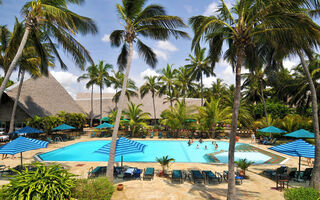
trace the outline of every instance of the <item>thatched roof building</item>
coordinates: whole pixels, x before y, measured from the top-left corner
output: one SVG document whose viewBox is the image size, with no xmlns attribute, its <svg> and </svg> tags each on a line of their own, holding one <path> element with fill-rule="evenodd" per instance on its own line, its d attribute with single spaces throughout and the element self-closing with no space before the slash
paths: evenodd
<svg viewBox="0 0 320 200">
<path fill-rule="evenodd" d="M 17 110 L 16 119 L 17 122 L 24 122 L 26 118 L 35 116 L 36 115 L 41 117 L 46 116 L 54 115 L 61 111 L 79 113 L 84 113 L 83 109 L 79 106 L 58 81 L 49 73 L 48 77 L 43 76 L 39 78 L 35 79 L 31 78 L 25 81 L 24 82 L 22 88 Z M 10 121 L 11 113 L 14 101 L 15 100 L 18 88 L 18 83 L 17 83 L 7 89 L 4 96 L 1 101 L 0 106 L 0 122 L 6 122 Z"/>
<path fill-rule="evenodd" d="M 142 104 L 142 111 L 151 113 L 151 118 L 154 118 L 153 103 L 151 94 L 149 92 L 142 100 L 140 96 L 136 97 L 132 97 L 130 100 L 135 104 Z M 103 117 L 107 116 L 110 113 L 116 108 L 116 104 L 112 100 L 114 94 L 110 93 L 103 93 L 102 98 L 102 105 Z M 75 101 L 80 105 L 87 114 L 89 114 L 91 110 L 91 93 L 77 93 Z M 164 95 L 161 97 L 157 96 L 155 99 L 156 113 L 156 118 L 160 120 L 160 115 L 164 110 L 169 108 L 170 104 L 166 99 Z M 100 118 L 100 93 L 93 93 L 93 113 L 95 118 Z M 201 99 L 197 98 L 186 98 L 186 103 L 188 106 L 192 105 L 197 106 L 201 106 Z M 125 102 L 126 106 L 128 101 L 126 97 Z"/>
</svg>

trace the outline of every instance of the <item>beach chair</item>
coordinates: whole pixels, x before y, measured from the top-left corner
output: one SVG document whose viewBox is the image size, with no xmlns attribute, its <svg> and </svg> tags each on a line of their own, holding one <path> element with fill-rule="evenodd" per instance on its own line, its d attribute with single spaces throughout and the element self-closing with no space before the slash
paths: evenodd
<svg viewBox="0 0 320 200">
<path fill-rule="evenodd" d="M 107 166 L 99 166 L 95 168 L 93 169 L 94 168 L 90 168 L 88 174 L 88 178 L 92 178 L 97 177 L 103 175 L 105 175 L 107 170 Z"/>
<path fill-rule="evenodd" d="M 151 138 L 155 137 L 154 136 L 154 132 L 151 132 L 150 137 Z"/>
<path fill-rule="evenodd" d="M 142 171 L 141 169 L 135 169 L 134 173 L 133 174 L 133 178 L 136 179 L 141 179 L 141 175 Z"/>
<path fill-rule="evenodd" d="M 54 143 L 54 142 L 51 138 L 47 137 L 47 141 L 50 143 Z"/>
<path fill-rule="evenodd" d="M 194 183 L 204 183 L 204 177 L 199 170 L 191 170 L 189 175 L 191 176 L 191 181 L 192 179 Z"/>
<path fill-rule="evenodd" d="M 303 182 L 310 181 L 312 176 L 312 172 L 313 168 L 306 168 L 305 171 L 302 172 L 302 174 L 301 178 L 298 179 L 298 181 L 301 180 L 305 181 Z"/>
<path fill-rule="evenodd" d="M 265 142 L 265 145 L 272 145 L 276 144 L 277 138 L 275 138 L 270 141 Z"/>
<path fill-rule="evenodd" d="M 238 185 L 242 184 L 244 177 L 240 176 L 238 172 L 235 172 L 235 183 Z M 228 171 L 224 171 L 223 173 L 223 177 L 226 182 L 228 182 Z"/>
<path fill-rule="evenodd" d="M 147 179 L 152 180 L 154 177 L 154 168 L 148 168 L 144 169 L 144 171 L 143 180 L 147 180 L 145 179 L 149 180 Z"/>
<path fill-rule="evenodd" d="M 159 139 L 163 137 L 163 136 L 162 132 L 159 132 L 158 137 Z"/>
<path fill-rule="evenodd" d="M 171 134 L 169 133 L 167 133 L 166 136 L 166 138 L 171 138 Z"/>
<path fill-rule="evenodd" d="M 182 176 L 183 174 L 181 170 L 173 170 L 172 172 L 172 176 L 171 179 L 172 177 L 172 182 L 177 181 L 179 181 L 179 183 L 183 183 L 183 177 Z"/>
<path fill-rule="evenodd" d="M 221 183 L 222 179 L 222 178 L 221 174 L 217 173 L 218 172 L 214 173 L 213 172 L 209 170 L 205 170 L 203 171 L 202 172 L 202 173 L 207 181 L 208 184 L 209 182 L 209 184 L 214 182 L 215 181 L 219 183 Z"/>
<path fill-rule="evenodd" d="M 131 168 L 133 167 L 129 168 L 124 172 L 123 180 L 124 178 L 124 180 L 127 179 L 131 179 L 135 176 L 134 175 L 136 168 Z"/>
</svg>

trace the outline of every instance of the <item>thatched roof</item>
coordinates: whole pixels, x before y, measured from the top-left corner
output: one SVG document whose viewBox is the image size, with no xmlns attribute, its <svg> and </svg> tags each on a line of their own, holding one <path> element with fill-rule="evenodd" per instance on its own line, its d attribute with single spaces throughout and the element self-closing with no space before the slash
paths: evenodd
<svg viewBox="0 0 320 200">
<path fill-rule="evenodd" d="M 79 113 L 85 113 L 82 109 L 67 92 L 53 76 L 49 73 L 48 77 L 43 76 L 35 79 L 31 78 L 23 82 L 21 93 L 19 100 L 19 107 L 25 111 L 29 116 L 33 117 L 34 115 L 41 116 L 45 116 L 54 115 L 61 111 Z M 15 99 L 17 92 L 18 88 L 18 84 L 16 84 L 11 87 L 7 88 L 6 94 L 13 100 Z"/>
<path fill-rule="evenodd" d="M 131 100 L 134 104 L 142 104 L 142 107 L 141 107 L 144 112 L 148 112 L 151 114 L 151 118 L 154 118 L 153 103 L 151 94 L 147 94 L 142 100 L 139 95 L 139 97 L 132 97 Z M 115 109 L 116 105 L 112 100 L 114 94 L 108 93 L 103 93 L 102 103 L 103 117 L 108 115 L 108 114 L 112 112 L 113 109 Z M 75 101 L 82 107 L 85 112 L 89 114 L 91 110 L 91 93 L 79 93 L 76 95 L 76 99 Z M 170 104 L 170 102 L 166 102 L 165 97 L 166 96 L 159 97 L 158 95 L 155 99 L 156 112 L 156 116 L 159 120 L 161 114 L 164 110 L 169 108 Z M 93 109 L 93 113 L 95 117 L 96 118 L 100 118 L 100 94 L 98 93 L 94 93 Z M 201 105 L 201 99 L 197 98 L 186 98 L 186 102 L 188 106 L 192 105 L 199 106 Z M 125 100 L 125 104 L 128 104 L 127 97 Z M 127 108 L 127 106 L 124 107 Z"/>
</svg>

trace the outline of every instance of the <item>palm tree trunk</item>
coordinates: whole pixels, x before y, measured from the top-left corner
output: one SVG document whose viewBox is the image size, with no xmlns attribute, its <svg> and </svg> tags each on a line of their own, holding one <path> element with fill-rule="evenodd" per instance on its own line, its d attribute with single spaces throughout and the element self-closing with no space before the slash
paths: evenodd
<svg viewBox="0 0 320 200">
<path fill-rule="evenodd" d="M 173 105 L 172 100 L 171 87 L 172 86 L 169 86 L 169 90 L 170 100 L 170 105 L 172 108 Z M 1 99 L 0 98 L 0 100 L 1 100 Z"/>
<path fill-rule="evenodd" d="M 121 116 L 124 104 L 125 95 L 130 69 L 131 64 L 132 60 L 133 50 L 133 43 L 131 42 L 129 42 L 129 52 L 127 65 L 122 87 L 122 90 L 120 95 L 119 106 L 118 108 L 115 122 L 112 136 L 112 140 L 110 148 L 110 152 L 109 157 L 107 171 L 107 176 L 112 183 L 113 181 L 113 171 L 114 163 L 117 134 L 118 132 L 120 121 Z"/>
<path fill-rule="evenodd" d="M 237 199 L 235 184 L 235 179 L 234 162 L 235 142 L 237 127 L 238 116 L 239 112 L 240 101 L 241 95 L 240 97 L 241 87 L 241 69 L 243 56 L 243 52 L 242 49 L 238 49 L 237 52 L 237 58 L 236 73 L 235 82 L 236 84 L 235 89 L 233 110 L 231 127 L 230 136 L 229 146 L 228 159 L 228 188 L 227 199 L 229 200 L 233 200 Z"/>
<path fill-rule="evenodd" d="M 101 122 L 102 114 L 102 86 L 100 83 L 100 125 L 102 121 Z"/>
<path fill-rule="evenodd" d="M 262 85 L 262 81 L 260 81 L 261 85 L 261 89 L 260 87 L 261 91 L 261 97 L 264 105 L 264 109 L 266 120 L 267 126 L 269 126 L 268 117 L 266 105 L 266 101 L 265 101 L 263 89 Z"/>
<path fill-rule="evenodd" d="M 15 117 L 17 105 L 19 101 L 19 98 L 20 96 L 23 83 L 24 80 L 25 70 L 22 70 L 21 73 L 20 82 L 18 88 L 17 94 L 13 107 L 11 115 L 10 124 L 9 133 L 13 132 L 14 131 Z"/>
<path fill-rule="evenodd" d="M 24 48 L 27 41 L 28 36 L 30 31 L 28 27 L 25 30 L 24 34 L 18 49 L 16 54 L 13 60 L 10 65 L 2 83 L 0 89 L 0 101 L 7 84 L 14 69 L 18 61 L 22 54 L 22 52 Z"/>
<path fill-rule="evenodd" d="M 157 124 L 156 115 L 155 101 L 155 98 L 153 93 L 152 97 L 153 99 L 153 104 L 154 114 L 155 126 Z"/>
<path fill-rule="evenodd" d="M 201 90 L 201 106 L 203 106 L 203 76 L 201 72 L 201 83 L 200 81 L 201 86 L 200 84 Z"/>
<path fill-rule="evenodd" d="M 90 127 L 94 126 L 93 125 L 93 120 L 94 116 L 93 109 L 93 86 L 92 84 L 91 91 L 91 106 L 90 121 Z"/>
<path fill-rule="evenodd" d="M 299 50 L 298 49 L 298 54 L 300 58 L 301 62 L 302 65 L 307 77 L 309 84 L 311 93 L 312 101 L 312 106 L 313 122 L 313 126 L 315 137 L 315 158 L 313 172 L 311 182 L 312 187 L 317 190 L 320 190 L 320 144 L 319 125 L 318 112 L 317 95 L 315 87 L 311 76 L 303 55 L 301 51 Z"/>
</svg>

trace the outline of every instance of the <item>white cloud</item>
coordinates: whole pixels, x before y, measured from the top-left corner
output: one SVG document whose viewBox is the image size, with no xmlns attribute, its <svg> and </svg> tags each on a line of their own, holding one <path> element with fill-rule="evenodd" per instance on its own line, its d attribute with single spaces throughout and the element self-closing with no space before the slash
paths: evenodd
<svg viewBox="0 0 320 200">
<path fill-rule="evenodd" d="M 110 42 L 110 35 L 109 34 L 105 34 L 101 40 L 104 42 Z"/>
<path fill-rule="evenodd" d="M 203 14 L 203 15 L 207 16 L 216 15 L 217 10 L 218 8 L 218 4 L 216 2 L 212 2 L 212 3 L 208 5 L 208 6 Z"/>
<path fill-rule="evenodd" d="M 158 49 L 166 50 L 172 52 L 179 50 L 173 45 L 173 44 L 166 40 L 164 41 L 158 41 L 156 46 L 157 46 Z"/>
<path fill-rule="evenodd" d="M 51 71 L 51 73 L 54 77 L 66 90 L 73 98 L 76 96 L 77 89 L 78 89 L 80 85 L 77 81 L 77 76 L 69 72 L 61 71 Z"/>
<path fill-rule="evenodd" d="M 203 78 L 203 83 L 204 87 L 208 87 L 207 88 L 211 87 L 213 82 L 216 81 L 217 78 L 212 76 L 208 77 Z"/>
<path fill-rule="evenodd" d="M 142 79 L 146 76 L 157 76 L 161 75 L 154 70 L 147 68 L 149 69 L 147 69 L 144 71 L 140 73 L 140 78 Z"/>
<path fill-rule="evenodd" d="M 285 59 L 283 62 L 283 66 L 289 70 L 289 71 L 293 69 L 293 68 L 299 64 L 299 61 L 295 59 L 292 59 L 288 60 L 290 59 Z"/>
<path fill-rule="evenodd" d="M 153 51 L 157 56 L 158 57 L 159 57 L 165 60 L 166 62 L 168 60 L 168 56 L 166 52 L 156 49 L 153 49 Z"/>
<path fill-rule="evenodd" d="M 223 79 L 225 83 L 230 84 L 234 84 L 234 82 L 235 76 L 233 72 L 232 67 L 229 63 L 223 60 L 220 60 L 216 65 L 215 69 L 216 77 L 217 78 Z"/>
</svg>

